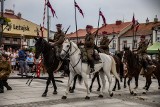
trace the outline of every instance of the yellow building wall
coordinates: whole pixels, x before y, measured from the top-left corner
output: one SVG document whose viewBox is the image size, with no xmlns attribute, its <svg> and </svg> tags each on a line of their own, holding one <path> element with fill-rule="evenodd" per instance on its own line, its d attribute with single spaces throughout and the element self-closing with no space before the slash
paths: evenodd
<svg viewBox="0 0 160 107">
<path fill-rule="evenodd" d="M 29 21 L 22 19 L 11 19 L 11 20 L 10 24 L 8 28 L 4 30 L 4 33 L 14 35 L 22 35 L 26 36 L 31 37 L 37 36 L 37 27 L 39 31 L 40 30 L 40 26 Z M 43 30 L 43 37 L 47 37 L 47 30 Z M 41 32 L 38 33 L 41 35 Z"/>
</svg>

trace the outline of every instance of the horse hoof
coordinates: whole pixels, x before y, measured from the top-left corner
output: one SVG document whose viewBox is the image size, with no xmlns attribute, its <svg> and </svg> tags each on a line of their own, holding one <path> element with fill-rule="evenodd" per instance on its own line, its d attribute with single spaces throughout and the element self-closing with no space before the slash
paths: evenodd
<svg viewBox="0 0 160 107">
<path fill-rule="evenodd" d="M 67 99 L 67 97 L 66 96 L 62 96 L 62 99 Z"/>
<path fill-rule="evenodd" d="M 132 95 L 135 93 L 132 91 L 129 93 Z"/>
<path fill-rule="evenodd" d="M 74 90 L 71 89 L 69 92 L 72 93 L 74 93 Z"/>
<path fill-rule="evenodd" d="M 143 89 L 146 89 L 146 87 L 143 87 Z"/>
<path fill-rule="evenodd" d="M 144 94 L 146 94 L 146 92 L 141 93 Z"/>
<path fill-rule="evenodd" d="M 137 86 L 133 89 L 137 89 L 138 87 Z"/>
<path fill-rule="evenodd" d="M 102 98 L 103 98 L 103 95 L 100 95 L 97 97 Z"/>
<path fill-rule="evenodd" d="M 113 97 L 113 91 L 110 95 L 110 97 Z"/>
<path fill-rule="evenodd" d="M 132 95 L 137 96 L 137 94 L 135 93 Z"/>
<path fill-rule="evenodd" d="M 97 91 L 100 91 L 100 88 L 98 88 Z"/>
<path fill-rule="evenodd" d="M 54 91 L 53 93 L 54 95 L 57 94 L 57 91 Z"/>
<path fill-rule="evenodd" d="M 115 91 L 115 88 L 113 88 L 112 91 Z"/>
<path fill-rule="evenodd" d="M 48 94 L 44 93 L 43 92 L 42 97 L 46 97 L 47 95 Z"/>
<path fill-rule="evenodd" d="M 86 96 L 85 99 L 88 100 L 91 98 L 88 96 Z"/>
<path fill-rule="evenodd" d="M 118 87 L 118 90 L 121 90 L 121 87 Z"/>
</svg>

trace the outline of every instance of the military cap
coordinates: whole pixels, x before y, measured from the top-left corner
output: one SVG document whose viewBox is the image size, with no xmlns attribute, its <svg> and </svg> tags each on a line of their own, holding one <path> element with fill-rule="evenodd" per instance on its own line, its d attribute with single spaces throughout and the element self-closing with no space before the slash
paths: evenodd
<svg viewBox="0 0 160 107">
<path fill-rule="evenodd" d="M 89 25 L 87 25 L 86 28 L 91 28 L 92 30 L 93 26 Z"/>
<path fill-rule="evenodd" d="M 62 24 L 56 24 L 57 27 L 62 27 Z"/>
<path fill-rule="evenodd" d="M 103 31 L 102 34 L 104 34 L 104 35 L 109 33 L 105 32 L 107 31 Z"/>
<path fill-rule="evenodd" d="M 143 35 L 139 38 L 144 38 L 145 40 L 145 36 Z"/>
</svg>

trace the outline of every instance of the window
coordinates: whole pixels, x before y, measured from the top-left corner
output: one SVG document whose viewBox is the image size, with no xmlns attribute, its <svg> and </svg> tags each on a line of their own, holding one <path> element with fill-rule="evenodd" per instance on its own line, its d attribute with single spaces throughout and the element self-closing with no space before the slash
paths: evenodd
<svg viewBox="0 0 160 107">
<path fill-rule="evenodd" d="M 13 41 L 16 42 L 17 42 L 17 38 L 13 38 Z"/>
<path fill-rule="evenodd" d="M 113 49 L 117 48 L 116 47 L 116 40 L 113 40 Z"/>
<path fill-rule="evenodd" d="M 6 37 L 5 40 L 8 41 L 11 39 L 8 37 Z"/>
<path fill-rule="evenodd" d="M 123 47 L 127 47 L 127 40 L 124 40 L 123 43 Z"/>
</svg>

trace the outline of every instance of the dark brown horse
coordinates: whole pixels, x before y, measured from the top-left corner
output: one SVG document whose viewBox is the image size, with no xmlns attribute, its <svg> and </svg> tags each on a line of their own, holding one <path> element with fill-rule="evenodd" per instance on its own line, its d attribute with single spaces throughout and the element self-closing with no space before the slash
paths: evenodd
<svg viewBox="0 0 160 107">
<path fill-rule="evenodd" d="M 123 62 L 127 63 L 127 67 L 128 71 L 126 76 L 129 78 L 127 83 L 128 83 L 130 93 L 136 95 L 136 93 L 134 93 L 131 89 L 130 84 L 130 82 L 134 76 L 136 81 L 136 86 L 138 86 L 138 81 L 139 75 L 141 71 L 142 68 L 144 68 L 144 61 L 142 60 L 140 60 L 139 56 L 131 51 L 130 49 L 125 47 L 124 49 L 123 58 Z M 147 69 L 147 73 L 145 75 L 147 83 L 147 85 L 145 89 L 147 92 L 149 88 L 151 83 L 150 78 L 153 72 L 154 68 L 155 67 L 150 68 L 152 67 L 148 68 Z"/>
</svg>

